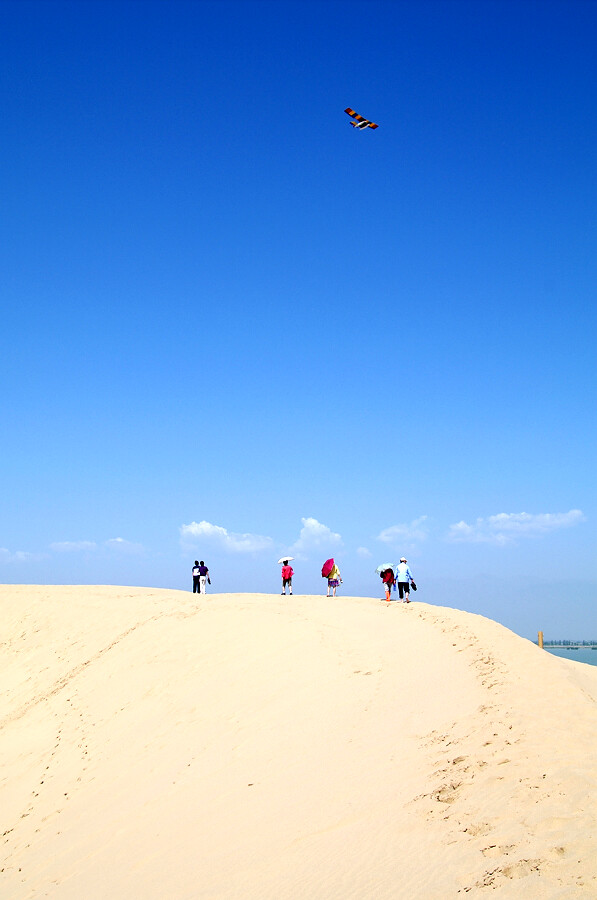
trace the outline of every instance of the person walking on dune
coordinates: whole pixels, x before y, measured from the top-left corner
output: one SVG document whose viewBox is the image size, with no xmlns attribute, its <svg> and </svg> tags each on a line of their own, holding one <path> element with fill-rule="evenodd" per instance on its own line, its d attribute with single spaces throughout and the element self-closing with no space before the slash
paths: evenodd
<svg viewBox="0 0 597 900">
<path fill-rule="evenodd" d="M 327 597 L 333 596 L 334 598 L 336 595 L 336 589 L 342 582 L 340 571 L 335 562 L 332 568 L 328 575 L 328 580 Z M 330 596 L 330 590 L 332 590 L 332 594 Z"/>
<path fill-rule="evenodd" d="M 412 574 L 408 566 L 406 558 L 402 557 L 396 569 L 396 580 L 398 585 L 399 599 L 406 603 L 410 603 L 409 593 L 410 587 L 410 583 L 414 581 Z"/>
<path fill-rule="evenodd" d="M 204 561 L 200 561 L 199 566 L 199 573 L 200 593 L 206 594 L 206 584 L 211 584 L 208 567 L 205 565 Z"/>
<path fill-rule="evenodd" d="M 200 580 L 199 561 L 196 560 L 192 569 L 193 587 L 193 593 L 200 593 Z"/>
<path fill-rule="evenodd" d="M 294 573 L 292 568 L 289 564 L 289 560 L 284 560 L 281 572 L 282 582 L 282 590 L 281 594 L 286 596 L 286 587 L 289 586 L 289 595 L 292 595 L 292 577 Z"/>
<path fill-rule="evenodd" d="M 390 603 L 391 591 L 392 586 L 395 580 L 394 573 L 392 568 L 387 568 L 380 572 L 380 576 L 382 580 L 385 590 L 386 595 L 385 600 Z"/>
</svg>

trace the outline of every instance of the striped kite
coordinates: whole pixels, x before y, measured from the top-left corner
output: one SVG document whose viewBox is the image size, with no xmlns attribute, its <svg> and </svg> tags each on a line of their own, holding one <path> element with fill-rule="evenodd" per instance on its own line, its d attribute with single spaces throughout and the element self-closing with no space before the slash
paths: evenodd
<svg viewBox="0 0 597 900">
<path fill-rule="evenodd" d="M 378 128 L 377 124 L 371 121 L 366 119 L 358 114 L 351 108 L 346 108 L 345 111 L 353 120 L 350 124 L 357 129 L 362 130 L 368 127 L 372 129 Z"/>
</svg>

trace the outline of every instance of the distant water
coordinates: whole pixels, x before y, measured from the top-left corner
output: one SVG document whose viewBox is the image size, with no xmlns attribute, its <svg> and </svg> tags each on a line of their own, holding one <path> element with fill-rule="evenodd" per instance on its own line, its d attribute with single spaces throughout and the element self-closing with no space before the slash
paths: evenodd
<svg viewBox="0 0 597 900">
<path fill-rule="evenodd" d="M 597 650 L 593 650 L 589 648 L 582 648 L 578 650 L 572 650 L 565 648 L 552 648 L 547 646 L 543 648 L 556 656 L 567 659 L 592 665 L 597 665 Z"/>
</svg>

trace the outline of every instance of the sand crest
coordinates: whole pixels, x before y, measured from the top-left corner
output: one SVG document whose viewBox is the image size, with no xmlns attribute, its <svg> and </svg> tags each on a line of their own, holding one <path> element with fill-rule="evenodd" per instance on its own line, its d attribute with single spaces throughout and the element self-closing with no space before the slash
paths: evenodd
<svg viewBox="0 0 597 900">
<path fill-rule="evenodd" d="M 193 900 L 197 898 L 435 900 L 464 897 L 597 898 L 597 669 L 558 659 L 486 618 L 423 603 L 388 605 L 378 599 L 244 594 L 196 596 L 186 592 L 114 587 L 0 586 L 2 698 L 0 708 L 0 895 L 4 900 L 49 897 L 59 900 Z"/>
</svg>

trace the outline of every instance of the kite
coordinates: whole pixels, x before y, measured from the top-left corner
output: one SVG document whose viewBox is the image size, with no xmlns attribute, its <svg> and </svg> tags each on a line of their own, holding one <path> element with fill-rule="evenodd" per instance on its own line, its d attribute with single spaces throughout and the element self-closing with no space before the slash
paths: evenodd
<svg viewBox="0 0 597 900">
<path fill-rule="evenodd" d="M 350 124 L 357 129 L 362 130 L 368 127 L 374 129 L 379 128 L 377 124 L 371 121 L 366 119 L 358 114 L 350 108 L 346 108 L 345 111 L 353 120 Z"/>
</svg>

